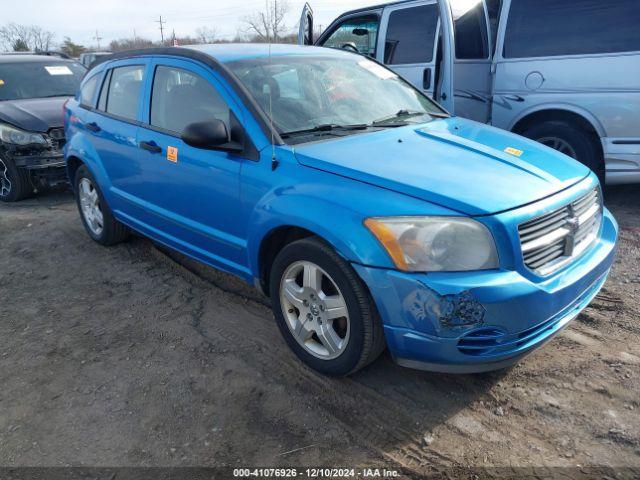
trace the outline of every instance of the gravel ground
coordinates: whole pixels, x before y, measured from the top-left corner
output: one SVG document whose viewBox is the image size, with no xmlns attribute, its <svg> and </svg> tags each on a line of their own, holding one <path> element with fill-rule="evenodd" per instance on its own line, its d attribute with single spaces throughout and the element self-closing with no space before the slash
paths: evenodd
<svg viewBox="0 0 640 480">
<path fill-rule="evenodd" d="M 387 355 L 351 378 L 338 380 L 321 377 L 300 364 L 280 337 L 264 299 L 235 279 L 161 252 L 141 237 L 108 250 L 93 243 L 83 231 L 71 196 L 62 192 L 12 205 L 0 205 L 0 465 L 5 466 L 221 466 L 387 466 L 413 472 L 444 471 L 453 467 L 587 466 L 640 467 L 640 186 L 609 189 L 607 202 L 622 226 L 618 260 L 606 286 L 591 306 L 560 336 L 510 370 L 474 376 L 451 376 L 413 371 L 395 366 Z"/>
</svg>

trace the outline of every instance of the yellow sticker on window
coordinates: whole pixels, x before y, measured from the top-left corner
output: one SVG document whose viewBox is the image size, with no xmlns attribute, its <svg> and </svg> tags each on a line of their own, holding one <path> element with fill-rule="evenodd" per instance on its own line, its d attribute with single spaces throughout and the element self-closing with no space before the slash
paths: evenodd
<svg viewBox="0 0 640 480">
<path fill-rule="evenodd" d="M 167 160 L 168 160 L 174 163 L 177 163 L 178 159 L 178 148 L 169 146 L 167 149 Z"/>
<path fill-rule="evenodd" d="M 519 157 L 521 157 L 522 156 L 524 152 L 521 150 L 512 147 L 508 147 L 503 151 L 505 152 L 512 155 Z"/>
<path fill-rule="evenodd" d="M 5 84 L 4 80 L 0 79 L 0 86 L 6 85 Z"/>
</svg>

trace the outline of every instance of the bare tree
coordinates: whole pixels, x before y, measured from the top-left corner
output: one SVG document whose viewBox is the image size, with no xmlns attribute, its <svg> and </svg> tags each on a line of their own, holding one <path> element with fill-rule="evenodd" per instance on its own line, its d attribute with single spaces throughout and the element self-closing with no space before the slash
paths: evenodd
<svg viewBox="0 0 640 480">
<path fill-rule="evenodd" d="M 29 49 L 32 48 L 31 43 L 31 34 L 28 26 L 20 25 L 14 23 L 10 23 L 0 28 L 0 41 L 4 50 L 13 50 L 14 46 L 18 45 L 22 47 L 26 45 Z"/>
<path fill-rule="evenodd" d="M 284 21 L 286 16 L 290 9 L 289 4 L 287 0 L 267 0 L 266 6 L 266 10 L 242 17 L 241 20 L 246 26 L 245 31 L 246 35 L 256 36 L 256 39 L 263 42 L 278 42 L 286 32 L 287 28 Z"/>
<path fill-rule="evenodd" d="M 135 38 L 125 38 L 114 40 L 110 42 L 109 49 L 111 52 L 115 52 L 127 50 L 138 49 L 150 48 L 156 45 L 150 40 L 136 36 Z"/>
<path fill-rule="evenodd" d="M 198 43 L 209 44 L 217 42 L 219 38 L 219 33 L 217 28 L 204 26 L 204 27 L 197 28 L 195 32 Z"/>
<path fill-rule="evenodd" d="M 22 50 L 26 44 L 29 50 L 38 51 L 49 51 L 53 45 L 54 39 L 54 34 L 46 30 L 39 26 L 34 25 L 30 26 L 21 25 L 13 23 L 10 23 L 0 28 L 0 43 L 4 49 L 15 49 L 17 45 Z"/>
<path fill-rule="evenodd" d="M 53 33 L 35 25 L 30 27 L 33 49 L 36 51 L 46 51 L 50 50 L 53 45 L 54 37 Z"/>
</svg>

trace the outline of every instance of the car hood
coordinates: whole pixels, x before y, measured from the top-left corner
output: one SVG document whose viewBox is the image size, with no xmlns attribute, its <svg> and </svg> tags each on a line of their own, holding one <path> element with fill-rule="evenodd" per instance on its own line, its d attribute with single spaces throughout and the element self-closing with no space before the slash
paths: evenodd
<svg viewBox="0 0 640 480">
<path fill-rule="evenodd" d="M 62 127 L 64 123 L 63 112 L 63 106 L 65 102 L 69 97 L 54 97 L 50 98 L 36 99 L 0 101 L 0 121 L 8 123 L 16 127 L 29 131 L 45 133 L 52 128 Z"/>
<path fill-rule="evenodd" d="M 470 215 L 486 215 L 508 210 L 531 203 L 565 189 L 585 178 L 590 172 L 585 166 L 570 158 L 538 143 L 511 133 L 468 120 L 448 118 L 417 126 L 410 126 L 345 137 L 331 141 L 322 141 L 295 146 L 295 154 L 301 164 L 406 194 Z"/>
</svg>

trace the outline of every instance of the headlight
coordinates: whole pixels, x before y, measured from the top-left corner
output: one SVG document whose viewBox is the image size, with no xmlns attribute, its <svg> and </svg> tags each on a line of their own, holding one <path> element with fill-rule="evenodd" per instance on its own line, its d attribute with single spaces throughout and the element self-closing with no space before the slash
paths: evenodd
<svg viewBox="0 0 640 480">
<path fill-rule="evenodd" d="M 420 272 L 454 272 L 491 269 L 498 268 L 498 256 L 492 235 L 483 224 L 468 218 L 446 217 L 392 217 L 388 218 L 369 218 L 364 223 L 386 249 L 398 269 L 405 271 Z"/>
<path fill-rule="evenodd" d="M 21 146 L 34 144 L 41 145 L 47 145 L 47 140 L 42 134 L 29 132 L 4 124 L 0 124 L 0 138 L 3 142 Z"/>
</svg>

